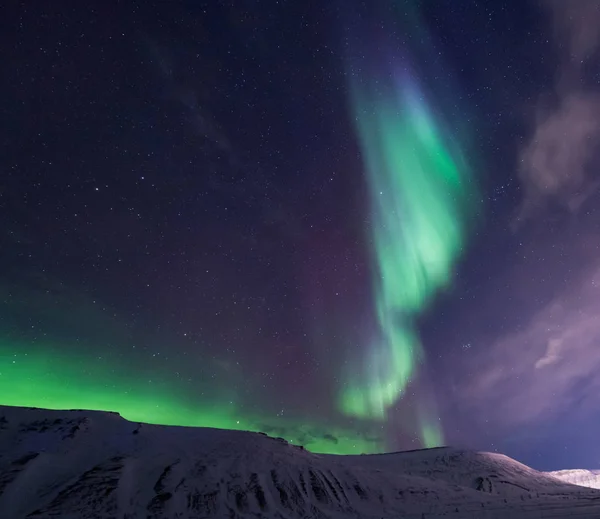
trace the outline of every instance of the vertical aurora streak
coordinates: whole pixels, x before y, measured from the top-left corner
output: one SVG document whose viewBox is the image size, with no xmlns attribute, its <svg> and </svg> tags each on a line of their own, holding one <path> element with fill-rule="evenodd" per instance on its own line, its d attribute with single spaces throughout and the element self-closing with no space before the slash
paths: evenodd
<svg viewBox="0 0 600 519">
<path fill-rule="evenodd" d="M 451 130 L 434 111 L 405 55 L 400 60 L 391 53 L 381 60 L 381 45 L 372 56 L 362 54 L 349 71 L 352 110 L 364 162 L 370 197 L 374 296 L 377 333 L 364 358 L 353 365 L 353 374 L 346 380 L 341 393 L 340 409 L 346 414 L 362 418 L 384 419 L 390 407 L 397 403 L 409 384 L 417 377 L 424 355 L 414 321 L 440 290 L 448 286 L 453 268 L 465 242 L 466 224 L 474 189 L 469 169 Z M 442 432 L 431 406 L 421 401 L 418 412 L 421 440 L 428 447 L 442 442 Z"/>
</svg>

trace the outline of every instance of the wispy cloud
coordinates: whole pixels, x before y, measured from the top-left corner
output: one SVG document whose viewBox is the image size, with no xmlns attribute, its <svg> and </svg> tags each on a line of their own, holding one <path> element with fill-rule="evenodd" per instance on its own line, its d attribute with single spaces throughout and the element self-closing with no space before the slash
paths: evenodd
<svg viewBox="0 0 600 519">
<path fill-rule="evenodd" d="M 146 35 L 141 36 L 152 62 L 166 84 L 171 97 L 178 102 L 183 111 L 184 116 L 197 136 L 210 142 L 233 161 L 233 148 L 225 133 L 220 127 L 215 118 L 211 116 L 207 102 L 202 102 L 199 93 L 202 89 L 202 84 L 193 88 L 180 79 L 175 65 L 169 56 L 168 51 Z"/>
<path fill-rule="evenodd" d="M 600 50 L 600 3 L 588 1 L 545 0 L 541 5 L 548 11 L 553 28 L 553 36 L 559 63 L 555 83 L 552 88 L 555 102 L 551 109 L 538 110 L 531 136 L 521 151 L 519 159 L 519 174 L 525 193 L 525 197 L 516 221 L 516 225 L 535 214 L 549 202 L 558 203 L 575 212 L 600 185 L 595 179 L 589 163 L 595 155 L 600 144 L 600 96 L 584 87 L 584 66 Z"/>
<path fill-rule="evenodd" d="M 567 413 L 596 409 L 600 392 L 600 326 L 600 265 L 596 265 L 579 285 L 570 287 L 556 296 L 554 300 L 535 314 L 524 329 L 501 338 L 492 343 L 479 354 L 474 352 L 467 362 L 470 375 L 460 385 L 461 399 L 477 418 L 496 427 L 511 429 L 541 423 Z"/>
<path fill-rule="evenodd" d="M 542 6 L 549 10 L 554 25 L 555 35 L 558 42 L 565 43 L 566 57 L 572 67 L 580 68 L 583 61 L 589 58 L 600 47 L 600 4 L 593 0 L 575 0 L 571 1 L 559 0 L 542 0 Z"/>
</svg>

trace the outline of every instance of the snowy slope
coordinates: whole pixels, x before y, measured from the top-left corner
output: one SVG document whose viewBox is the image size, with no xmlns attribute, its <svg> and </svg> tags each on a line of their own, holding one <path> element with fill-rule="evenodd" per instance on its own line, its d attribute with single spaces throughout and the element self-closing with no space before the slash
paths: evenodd
<svg viewBox="0 0 600 519">
<path fill-rule="evenodd" d="M 591 488 L 600 489 L 600 470 L 571 469 L 573 470 L 562 470 L 549 473 L 553 476 L 563 481 L 573 484 Z"/>
<path fill-rule="evenodd" d="M 504 518 L 575 517 L 600 518 L 600 492 L 566 483 L 550 475 L 537 472 L 504 456 L 445 448 L 379 455 L 357 456 L 316 455 L 280 440 L 255 433 L 211 429 L 158 426 L 128 422 L 116 414 L 90 411 L 61 411 L 0 407 L 0 518 L 209 518 L 429 518 Z"/>
</svg>

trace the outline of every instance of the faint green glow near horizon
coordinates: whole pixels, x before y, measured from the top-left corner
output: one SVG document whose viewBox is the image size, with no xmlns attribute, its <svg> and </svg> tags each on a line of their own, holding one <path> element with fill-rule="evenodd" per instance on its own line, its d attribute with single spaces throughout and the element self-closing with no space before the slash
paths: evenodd
<svg viewBox="0 0 600 519">
<path fill-rule="evenodd" d="M 413 79 L 406 75 L 395 75 L 392 69 L 380 77 L 361 77 L 351 74 L 351 101 L 370 191 L 374 273 L 373 288 L 379 332 L 373 343 L 366 348 L 366 356 L 355 365 L 354 374 L 347 379 L 341 394 L 340 407 L 345 414 L 363 418 L 384 419 L 390 407 L 396 404 L 417 374 L 417 367 L 425 358 L 413 320 L 426 308 L 436 294 L 449 284 L 454 266 L 465 241 L 465 217 L 473 189 L 468 168 L 452 138 L 431 111 L 422 94 L 414 85 Z M 439 421 L 431 419 L 420 424 L 421 438 L 426 447 L 444 442 Z"/>
<path fill-rule="evenodd" d="M 124 418 L 132 422 L 255 431 L 266 430 L 270 435 L 283 436 L 289 441 L 316 453 L 347 454 L 375 453 L 384 451 L 383 442 L 367 441 L 364 436 L 348 427 L 330 426 L 316 422 L 285 419 L 278 419 L 258 413 L 246 413 L 242 407 L 231 401 L 218 401 L 202 402 L 194 398 L 175 381 L 141 378 L 141 374 L 121 369 L 116 369 L 105 360 L 91 359 L 81 355 L 50 353 L 59 350 L 49 343 L 45 350 L 28 350 L 26 345 L 0 339 L 0 405 L 60 409 L 83 409 L 118 412 Z M 328 432 L 328 437 L 316 435 L 315 430 Z"/>
</svg>

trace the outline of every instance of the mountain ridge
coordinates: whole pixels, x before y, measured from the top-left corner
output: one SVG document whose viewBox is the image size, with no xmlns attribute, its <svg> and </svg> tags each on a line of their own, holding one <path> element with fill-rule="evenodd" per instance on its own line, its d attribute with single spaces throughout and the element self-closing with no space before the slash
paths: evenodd
<svg viewBox="0 0 600 519">
<path fill-rule="evenodd" d="M 284 440 L 257 433 L 206 428 L 163 426 L 130 422 L 114 412 L 71 410 L 64 411 L 0 406 L 0 517 L 8 519 L 27 518 L 192 518 L 225 517 L 304 518 L 461 517 L 600 517 L 600 491 L 573 485 L 549 473 L 539 472 L 501 454 L 476 452 L 448 447 L 382 454 L 345 456 L 313 453 Z"/>
</svg>

